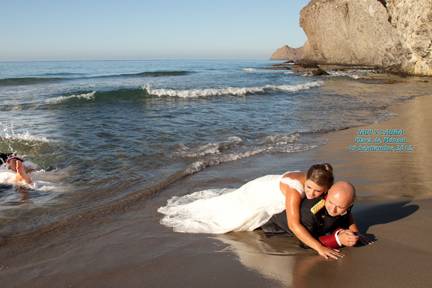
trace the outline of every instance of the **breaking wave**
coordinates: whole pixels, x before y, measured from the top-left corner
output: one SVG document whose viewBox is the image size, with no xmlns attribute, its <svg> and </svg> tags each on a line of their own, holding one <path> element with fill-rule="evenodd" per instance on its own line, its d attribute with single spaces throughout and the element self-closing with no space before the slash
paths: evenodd
<svg viewBox="0 0 432 288">
<path fill-rule="evenodd" d="M 6 141 L 11 142 L 9 141 L 16 142 L 34 142 L 45 143 L 56 142 L 53 140 L 43 136 L 33 135 L 28 132 L 28 131 L 21 133 L 8 132 L 5 128 L 0 134 L 0 140 L 2 141 Z"/>
<path fill-rule="evenodd" d="M 24 110 L 33 109 L 49 109 L 54 105 L 75 105 L 87 102 L 114 102 L 119 100 L 130 101 L 141 101 L 146 98 L 167 96 L 171 97 L 188 98 L 192 98 L 218 96 L 244 96 L 254 94 L 262 94 L 280 92 L 294 92 L 308 89 L 322 85 L 323 81 L 314 81 L 301 84 L 270 85 L 251 87 L 235 87 L 213 88 L 179 90 L 175 89 L 153 88 L 149 85 L 139 88 L 123 88 L 105 91 L 78 91 L 69 94 L 52 97 L 36 102 L 29 102 L 11 105 L 11 104 L 0 105 L 0 111 Z"/>
<path fill-rule="evenodd" d="M 313 81 L 300 84 L 296 84 L 288 85 L 290 84 L 278 85 L 269 85 L 250 87 L 232 87 L 214 88 L 192 89 L 186 89 L 182 90 L 178 89 L 153 88 L 149 85 L 144 86 L 143 89 L 147 91 L 151 95 L 160 97 L 165 96 L 185 98 L 210 97 L 211 96 L 221 96 L 225 95 L 242 96 L 253 94 L 261 94 L 277 92 L 294 92 L 302 90 L 306 90 L 315 87 L 321 86 L 324 83 L 321 81 Z"/>
<path fill-rule="evenodd" d="M 78 94 L 74 94 L 65 96 L 60 96 L 52 98 L 47 99 L 45 102 L 48 104 L 58 104 L 72 100 L 77 99 L 77 100 L 81 99 L 86 100 L 94 100 L 95 98 L 96 91 L 92 91 L 92 92 Z"/>
</svg>

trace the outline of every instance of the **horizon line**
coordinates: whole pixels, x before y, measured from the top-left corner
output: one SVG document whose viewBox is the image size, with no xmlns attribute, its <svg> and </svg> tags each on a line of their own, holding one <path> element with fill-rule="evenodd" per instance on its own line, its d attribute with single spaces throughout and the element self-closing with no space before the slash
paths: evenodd
<svg viewBox="0 0 432 288">
<path fill-rule="evenodd" d="M 215 57 L 206 57 L 192 58 L 178 57 L 180 58 L 172 57 L 167 58 L 161 57 L 163 58 L 156 58 L 134 59 L 94 59 L 85 59 L 87 58 L 79 59 L 27 59 L 22 59 L 0 60 L 0 63 L 9 62 L 69 62 L 92 61 L 99 61 L 104 62 L 113 61 L 146 61 L 175 60 L 225 60 L 259 60 L 280 61 L 284 60 L 276 60 L 269 58 L 271 57 L 266 58 L 254 57 L 237 57 L 239 58 L 234 57 L 230 58 L 222 57 L 221 58 Z"/>
</svg>

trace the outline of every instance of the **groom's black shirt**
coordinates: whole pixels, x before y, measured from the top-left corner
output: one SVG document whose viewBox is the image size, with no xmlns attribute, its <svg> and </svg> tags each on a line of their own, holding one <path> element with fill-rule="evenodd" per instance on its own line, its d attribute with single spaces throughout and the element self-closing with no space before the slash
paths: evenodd
<svg viewBox="0 0 432 288">
<path fill-rule="evenodd" d="M 338 228 L 348 229 L 350 223 L 351 207 L 346 214 L 338 216 L 330 216 L 324 206 L 325 197 L 319 197 L 314 199 L 303 199 L 301 205 L 300 214 L 301 218 L 301 222 L 303 225 L 311 234 L 315 238 L 331 233 Z M 291 236 L 295 236 L 293 232 L 288 227 L 286 211 L 281 212 L 281 213 L 273 215 L 271 219 L 260 228 L 268 235 L 283 234 L 287 234 Z"/>
</svg>

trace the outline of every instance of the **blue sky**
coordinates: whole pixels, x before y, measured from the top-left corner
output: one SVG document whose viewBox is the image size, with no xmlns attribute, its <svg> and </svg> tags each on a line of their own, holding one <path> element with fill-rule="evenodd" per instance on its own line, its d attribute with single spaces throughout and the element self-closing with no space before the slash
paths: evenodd
<svg viewBox="0 0 432 288">
<path fill-rule="evenodd" d="M 110 0 L 36 0 L 0 0 L 0 60 L 49 60 L 72 59 L 143 59 L 168 58 L 268 58 L 275 49 L 285 44 L 295 47 L 302 46 L 306 38 L 299 24 L 299 11 L 310 1 L 304 0 L 273 0 L 269 1 L 255 0 L 133 0 L 114 1 Z"/>
</svg>

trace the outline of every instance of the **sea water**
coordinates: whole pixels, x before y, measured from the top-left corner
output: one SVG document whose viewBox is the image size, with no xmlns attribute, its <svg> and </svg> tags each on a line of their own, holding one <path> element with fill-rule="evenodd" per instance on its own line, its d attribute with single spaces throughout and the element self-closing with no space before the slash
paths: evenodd
<svg viewBox="0 0 432 288">
<path fill-rule="evenodd" d="M 90 61 L 0 62 L 0 152 L 15 152 L 39 166 L 32 174 L 37 186 L 25 189 L 9 183 L 0 183 L 0 221 L 12 221 L 21 217 L 34 219 L 33 210 L 48 216 L 53 206 L 64 205 L 75 208 L 66 211 L 71 213 L 114 202 L 138 191 L 143 191 L 149 186 L 159 185 L 160 189 L 182 178 L 212 166 L 265 153 L 280 153 L 288 158 L 290 153 L 309 150 L 324 144 L 317 135 L 381 120 L 389 116 L 387 107 L 396 101 L 422 94 L 426 90 L 416 85 L 404 84 L 403 89 L 383 83 L 362 81 L 362 75 L 354 72 L 314 77 L 296 74 L 289 70 L 276 70 L 268 69 L 274 62 L 263 60 L 142 60 L 138 61 Z M 4 166 L 0 173 L 9 173 Z"/>
</svg>

